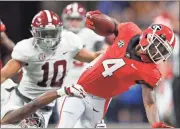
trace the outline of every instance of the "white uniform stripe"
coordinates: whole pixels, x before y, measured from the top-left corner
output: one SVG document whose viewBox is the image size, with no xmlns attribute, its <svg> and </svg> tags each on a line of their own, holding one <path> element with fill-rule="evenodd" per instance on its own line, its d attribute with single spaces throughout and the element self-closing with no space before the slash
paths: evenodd
<svg viewBox="0 0 180 129">
<path fill-rule="evenodd" d="M 48 23 L 51 23 L 52 21 L 51 15 L 49 11 L 48 10 L 44 10 L 46 14 L 48 19 Z"/>
<path fill-rule="evenodd" d="M 73 12 L 78 12 L 78 4 L 76 3 L 75 2 L 72 6 Z"/>
<path fill-rule="evenodd" d="M 172 42 L 173 42 L 175 37 L 174 36 L 174 32 L 172 36 L 172 37 L 169 43 L 172 44 Z"/>
</svg>

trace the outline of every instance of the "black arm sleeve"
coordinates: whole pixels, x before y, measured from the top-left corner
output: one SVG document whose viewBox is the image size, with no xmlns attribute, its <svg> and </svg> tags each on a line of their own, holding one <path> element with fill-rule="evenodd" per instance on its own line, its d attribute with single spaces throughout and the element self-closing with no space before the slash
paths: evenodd
<svg viewBox="0 0 180 129">
<path fill-rule="evenodd" d="M 149 88 L 153 90 L 153 87 L 147 83 L 143 80 L 137 80 L 136 83 L 139 84 L 143 84 Z"/>
</svg>

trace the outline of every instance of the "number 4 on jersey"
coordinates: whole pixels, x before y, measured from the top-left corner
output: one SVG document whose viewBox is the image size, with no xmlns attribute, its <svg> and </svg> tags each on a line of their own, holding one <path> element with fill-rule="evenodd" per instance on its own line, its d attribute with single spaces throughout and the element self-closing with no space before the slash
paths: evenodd
<svg viewBox="0 0 180 129">
<path fill-rule="evenodd" d="M 106 71 L 102 72 L 102 74 L 104 77 L 111 76 L 113 75 L 113 71 L 114 72 L 118 69 L 125 65 L 125 63 L 123 59 L 109 59 L 102 62 L 102 63 L 105 70 Z"/>
</svg>

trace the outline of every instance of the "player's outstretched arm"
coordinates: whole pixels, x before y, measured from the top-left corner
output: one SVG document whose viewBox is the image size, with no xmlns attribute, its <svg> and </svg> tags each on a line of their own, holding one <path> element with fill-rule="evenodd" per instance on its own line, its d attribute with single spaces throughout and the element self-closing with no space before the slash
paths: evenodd
<svg viewBox="0 0 180 129">
<path fill-rule="evenodd" d="M 5 32 L 1 32 L 1 44 L 5 46 L 10 52 L 12 52 L 15 45 L 13 41 L 9 39 Z"/>
<path fill-rule="evenodd" d="M 20 121 L 26 118 L 37 111 L 39 108 L 43 107 L 48 104 L 50 103 L 59 97 L 66 95 L 73 96 L 77 97 L 84 98 L 86 94 L 82 87 L 79 85 L 74 85 L 70 87 L 61 88 L 57 90 L 55 90 L 49 91 L 38 97 L 29 103 L 24 106 L 20 108 L 10 112 L 5 115 L 1 121 L 1 124 L 12 124 Z"/>
<path fill-rule="evenodd" d="M 1 121 L 2 126 L 4 124 L 12 124 L 20 121 L 26 118 L 37 111 L 40 108 L 48 104 L 59 97 L 60 97 L 57 93 L 57 91 L 55 90 L 51 91 L 50 91 L 37 98 L 24 106 L 16 110 L 9 112 Z"/>
<path fill-rule="evenodd" d="M 164 123 L 160 121 L 157 107 L 156 103 L 154 90 L 153 90 L 147 86 L 145 85 L 143 85 L 142 88 L 142 92 L 144 107 L 145 105 L 146 114 L 150 124 L 151 124 L 153 128 L 172 128 L 172 127 L 167 125 Z"/>
<path fill-rule="evenodd" d="M 157 107 L 155 101 L 155 95 L 154 90 L 153 90 L 150 88 L 144 85 L 142 87 L 142 92 L 144 107 L 145 105 L 146 114 L 150 124 L 152 124 L 156 122 L 159 122 L 160 121 L 159 118 Z"/>
<path fill-rule="evenodd" d="M 2 83 L 7 79 L 11 77 L 19 71 L 22 67 L 22 63 L 21 62 L 14 59 L 12 59 L 9 61 L 8 62 L 1 70 L 1 83 Z"/>
<path fill-rule="evenodd" d="M 93 52 L 86 49 L 81 49 L 81 52 L 80 50 L 74 58 L 75 59 L 82 62 L 88 62 L 88 63 L 92 61 L 96 58 L 101 54 L 103 53 L 103 51 Z"/>
</svg>

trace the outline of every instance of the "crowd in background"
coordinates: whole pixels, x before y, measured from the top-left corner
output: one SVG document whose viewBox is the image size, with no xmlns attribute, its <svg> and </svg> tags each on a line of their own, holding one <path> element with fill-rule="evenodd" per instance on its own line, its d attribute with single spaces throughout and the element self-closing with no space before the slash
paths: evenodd
<svg viewBox="0 0 180 129">
<path fill-rule="evenodd" d="M 121 22 L 125 22 L 130 21 L 134 22 L 138 25 L 143 29 L 147 27 L 153 23 L 158 23 L 165 24 L 172 28 L 175 32 L 177 37 L 177 41 L 173 55 L 166 64 L 160 64 L 159 67 L 163 75 L 162 82 L 157 90 L 157 95 L 156 95 L 161 118 L 170 123 L 175 123 L 174 116 L 172 93 L 172 84 L 175 77 L 179 75 L 179 45 L 179 21 L 180 23 L 179 16 L 179 3 L 170 1 L 168 2 L 150 2 L 152 1 L 145 2 L 141 1 L 137 2 L 135 1 L 131 2 L 127 1 L 101 1 L 89 2 L 85 2 L 81 2 L 88 10 L 92 10 L 97 9 L 106 14 L 116 19 Z M 118 96 L 114 97 L 111 103 L 106 116 L 105 119 L 108 122 L 122 122 L 126 123 L 141 122 L 147 122 L 147 120 L 143 104 L 141 93 L 141 85 L 135 85 L 128 91 Z M 52 9 L 60 15 L 63 8 L 66 5 L 71 2 L 56 2 L 54 3 L 42 2 L 38 4 L 39 9 Z M 10 30 L 13 28 L 6 27 Z M 28 25 L 32 21 L 28 21 Z M 9 54 L 8 52 L 3 54 Z"/>
</svg>

